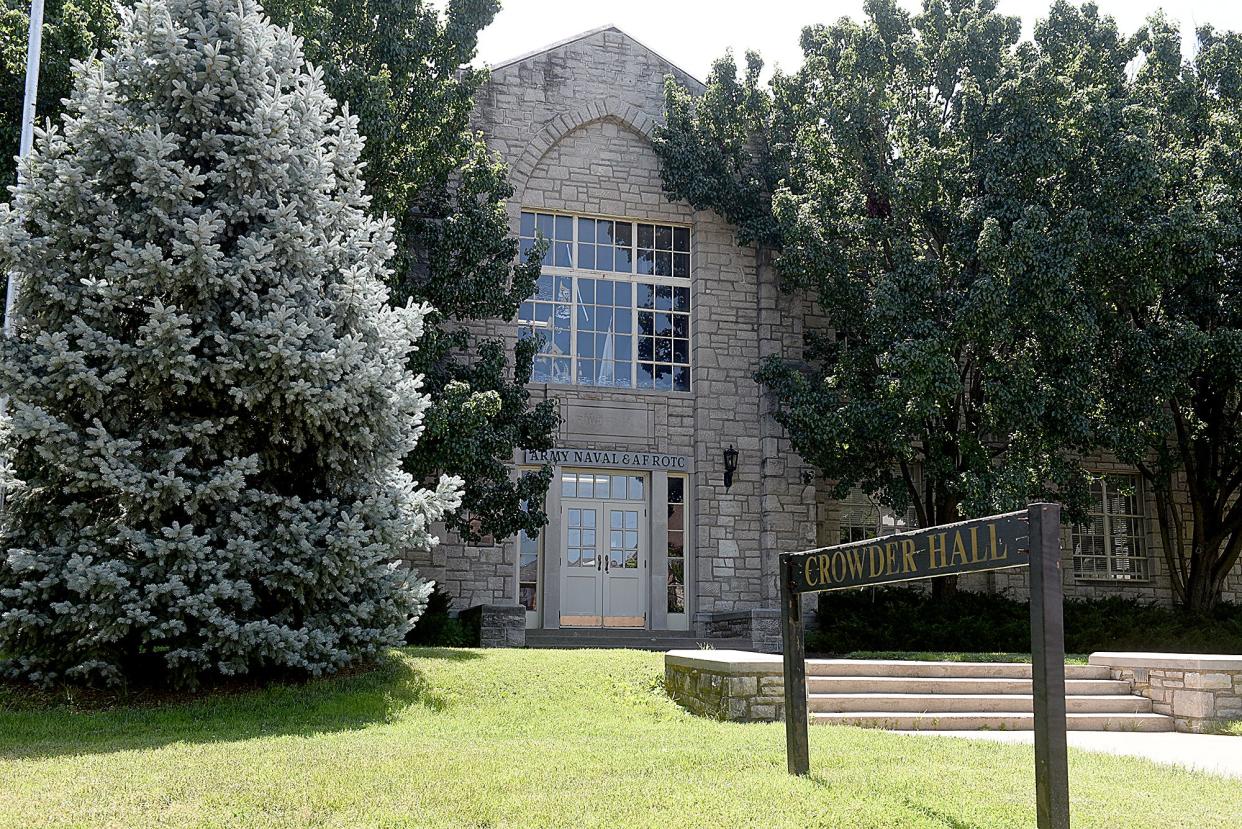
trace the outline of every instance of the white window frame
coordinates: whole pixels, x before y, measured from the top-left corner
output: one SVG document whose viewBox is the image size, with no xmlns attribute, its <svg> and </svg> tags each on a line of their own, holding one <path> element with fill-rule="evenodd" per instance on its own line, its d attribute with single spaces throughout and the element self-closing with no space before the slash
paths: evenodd
<svg viewBox="0 0 1242 829">
<path fill-rule="evenodd" d="M 673 222 L 613 216 L 569 213 L 539 208 L 524 208 L 519 212 L 569 218 L 572 227 L 571 260 L 575 264 L 569 268 L 543 264 L 541 276 L 571 278 L 571 295 L 568 304 L 553 298 L 552 305 L 566 304 L 571 307 L 570 333 L 570 349 L 568 355 L 549 355 L 539 351 L 535 356 L 569 357 L 569 383 L 562 383 L 554 380 L 536 381 L 587 388 L 679 394 L 690 394 L 693 390 L 693 315 L 695 299 L 692 287 L 695 255 L 694 231 L 690 225 Z M 578 382 L 579 358 L 578 342 L 579 298 L 578 278 L 628 283 L 631 291 L 631 315 L 629 336 L 632 340 L 632 351 L 628 362 L 630 374 L 628 386 L 586 384 Z M 579 219 L 632 223 L 631 273 L 576 267 L 579 246 Z M 687 276 L 660 276 L 637 273 L 638 225 L 649 225 L 686 230 L 689 236 L 688 267 Z M 640 359 L 639 351 L 639 314 L 648 311 L 652 313 L 669 313 L 673 319 L 680 316 L 686 319 L 686 362 L 669 361 Z M 638 285 L 687 289 L 690 308 L 686 311 L 639 308 Z M 673 371 L 683 367 L 686 372 L 687 389 L 656 387 L 654 371 L 650 388 L 638 386 L 639 365 L 643 363 L 671 366 Z M 542 325 L 533 319 L 524 320 L 520 310 L 517 322 L 520 330 L 528 328 L 540 333 Z M 599 363 L 602 357 L 581 357 Z M 526 302 L 546 302 L 531 296 Z M 683 339 L 669 335 L 671 341 Z"/>
<path fill-rule="evenodd" d="M 1151 571 L 1144 492 L 1141 477 L 1133 473 L 1106 473 L 1093 476 L 1100 485 L 1101 501 L 1093 503 L 1088 512 L 1091 518 L 1100 518 L 1103 530 L 1103 553 L 1083 552 L 1082 544 L 1084 537 L 1101 537 L 1081 524 L 1071 528 L 1074 578 L 1081 581 L 1127 582 L 1148 582 L 1151 578 Z M 1110 507 L 1109 488 L 1124 478 L 1126 488 L 1133 487 L 1136 513 L 1115 514 Z M 1119 536 L 1114 530 L 1113 524 L 1120 519 L 1128 520 L 1137 528 L 1133 531 Z M 1126 538 L 1129 552 L 1118 552 L 1118 538 Z M 1088 560 L 1099 563 L 1102 559 L 1103 566 L 1084 567 Z"/>
</svg>

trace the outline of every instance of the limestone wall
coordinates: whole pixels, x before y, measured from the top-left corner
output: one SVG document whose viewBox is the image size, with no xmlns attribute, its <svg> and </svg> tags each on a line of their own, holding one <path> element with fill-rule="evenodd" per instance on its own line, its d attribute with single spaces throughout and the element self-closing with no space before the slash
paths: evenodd
<svg viewBox="0 0 1242 829">
<path fill-rule="evenodd" d="M 1154 712 L 1174 717 L 1177 730 L 1196 733 L 1211 732 L 1220 722 L 1242 719 L 1242 655 L 1214 655 L 1139 653 L 1095 653 L 1088 658 L 1091 664 L 1109 666 L 1114 679 L 1131 681 L 1134 692 L 1152 699 Z"/>
</svg>

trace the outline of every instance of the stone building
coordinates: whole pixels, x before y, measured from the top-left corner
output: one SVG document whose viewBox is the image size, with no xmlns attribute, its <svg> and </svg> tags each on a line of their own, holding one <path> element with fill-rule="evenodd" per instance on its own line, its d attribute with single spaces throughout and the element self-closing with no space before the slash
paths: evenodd
<svg viewBox="0 0 1242 829">
<path fill-rule="evenodd" d="M 546 343 L 536 361 L 533 394 L 557 401 L 562 423 L 551 457 L 515 457 L 516 469 L 552 462 L 556 473 L 546 507 L 551 521 L 537 540 L 520 536 L 493 546 L 467 547 L 449 534 L 419 569 L 448 586 L 460 608 L 506 605 L 515 625 L 567 633 L 617 627 L 754 639 L 757 646 L 771 646 L 777 603 L 776 563 L 779 553 L 896 531 L 905 523 L 855 492 L 844 503 L 829 502 L 768 413 L 764 395 L 752 377 L 762 357 L 797 353 L 805 320 L 796 303 L 779 294 L 774 274 L 753 249 L 737 246 L 734 229 L 712 211 L 697 211 L 664 195 L 650 136 L 663 111 L 662 82 L 669 73 L 692 90 L 703 84 L 615 27 L 602 27 L 495 66 L 476 100 L 474 125 L 511 167 L 511 226 L 526 248 L 539 234 L 552 241 L 537 292 L 513 321 L 486 325 L 480 333 L 508 338 L 541 335 Z M 1088 595 L 1119 588 L 1167 601 L 1169 592 L 1141 488 L 1130 489 L 1132 470 L 1101 466 L 1099 521 L 1066 539 L 1067 593 Z M 976 588 L 1024 591 L 1024 574 L 982 577 Z"/>
</svg>

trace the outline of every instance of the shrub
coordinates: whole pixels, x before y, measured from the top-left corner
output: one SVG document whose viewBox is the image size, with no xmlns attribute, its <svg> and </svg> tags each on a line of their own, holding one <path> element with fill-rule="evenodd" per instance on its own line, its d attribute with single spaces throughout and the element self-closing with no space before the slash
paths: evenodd
<svg viewBox="0 0 1242 829">
<path fill-rule="evenodd" d="M 933 601 L 929 594 L 905 588 L 880 588 L 820 594 L 816 628 L 808 633 L 807 648 L 812 652 L 841 654 L 856 651 L 925 651 L 1030 652 L 1029 603 L 998 595 L 962 591 Z M 1096 599 L 1067 599 L 1064 606 L 1066 651 L 1070 653 L 1117 650 L 1242 653 L 1242 606 L 1224 604 L 1208 615 L 1194 618 L 1181 610 L 1118 597 Z"/>
<path fill-rule="evenodd" d="M 411 645 L 453 647 L 470 647 L 478 644 L 477 632 L 473 631 L 459 619 L 450 615 L 452 596 L 441 585 L 436 584 L 429 597 L 426 608 L 406 637 L 406 642 Z"/>
</svg>

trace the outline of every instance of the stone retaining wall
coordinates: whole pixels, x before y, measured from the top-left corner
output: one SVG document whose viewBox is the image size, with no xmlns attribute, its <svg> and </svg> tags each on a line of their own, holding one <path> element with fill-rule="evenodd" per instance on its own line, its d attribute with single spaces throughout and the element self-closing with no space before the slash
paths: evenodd
<svg viewBox="0 0 1242 829">
<path fill-rule="evenodd" d="M 784 714 L 783 664 L 780 656 L 731 650 L 669 651 L 665 657 L 665 689 L 671 698 L 691 713 L 722 720 L 745 722 L 767 722 L 783 720 Z"/>
<path fill-rule="evenodd" d="M 1242 719 L 1242 655 L 1212 655 L 1144 653 L 1094 653 L 1089 658 L 1090 664 L 1109 666 L 1114 679 L 1131 681 L 1135 693 L 1152 699 L 1154 712 L 1174 717 L 1177 730 L 1196 733 L 1211 732 L 1219 722 Z"/>
<path fill-rule="evenodd" d="M 478 632 L 479 647 L 505 647 L 520 648 L 525 646 L 526 610 L 520 605 L 483 604 L 474 606 L 462 612 L 459 618 Z"/>
</svg>

